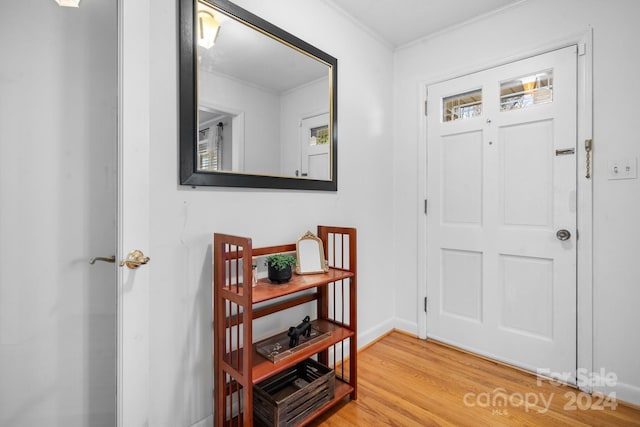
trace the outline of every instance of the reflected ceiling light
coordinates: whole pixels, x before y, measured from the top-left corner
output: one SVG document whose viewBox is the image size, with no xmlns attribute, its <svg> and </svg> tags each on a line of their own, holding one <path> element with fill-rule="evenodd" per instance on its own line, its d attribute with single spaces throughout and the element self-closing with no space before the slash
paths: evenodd
<svg viewBox="0 0 640 427">
<path fill-rule="evenodd" d="M 58 4 L 59 6 L 66 7 L 79 7 L 79 4 L 80 0 L 55 0 Z"/>
<path fill-rule="evenodd" d="M 536 87 L 537 79 L 537 75 L 533 75 L 531 76 L 525 77 L 520 79 L 521 82 L 525 93 L 529 94 L 533 93 L 533 89 Z"/>
<path fill-rule="evenodd" d="M 207 11 L 202 10 L 198 12 L 198 44 L 207 49 L 211 48 L 215 43 L 220 29 L 220 25 L 213 15 Z"/>
</svg>

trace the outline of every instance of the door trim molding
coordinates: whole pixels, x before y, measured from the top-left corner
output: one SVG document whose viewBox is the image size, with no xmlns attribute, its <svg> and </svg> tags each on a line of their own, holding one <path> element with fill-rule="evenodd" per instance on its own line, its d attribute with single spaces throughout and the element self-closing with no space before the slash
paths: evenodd
<svg viewBox="0 0 640 427">
<path fill-rule="evenodd" d="M 587 180 L 586 175 L 586 153 L 584 149 L 584 140 L 593 138 L 593 32 L 590 27 L 578 42 L 580 46 L 585 46 L 584 50 L 578 49 L 578 86 L 577 90 L 578 102 L 578 126 L 577 133 L 578 137 L 577 154 L 578 169 L 577 186 L 577 225 L 579 232 L 577 244 L 577 368 L 586 369 L 589 373 L 594 372 L 593 357 L 593 180 L 594 174 Z M 587 384 L 579 385 L 586 392 L 592 392 L 592 387 Z M 593 152 L 592 150 L 591 168 L 593 171 Z"/>
<path fill-rule="evenodd" d="M 140 249 L 148 255 L 149 239 L 149 182 L 150 110 L 149 91 L 151 7 L 151 0 L 133 2 L 118 0 L 118 39 L 117 172 L 116 251 L 118 260 L 124 259 L 131 249 Z M 150 416 L 150 372 L 149 324 L 150 320 L 149 266 L 134 270 L 126 267 L 116 267 L 117 304 L 116 383 L 116 427 L 149 425 Z"/>
<path fill-rule="evenodd" d="M 422 302 L 427 295 L 427 265 L 426 261 L 427 229 L 427 220 L 424 210 L 424 201 L 427 196 L 427 170 L 426 166 L 427 154 L 427 118 L 424 110 L 427 98 L 427 89 L 431 85 L 546 53 L 573 45 L 578 46 L 577 67 L 577 193 L 577 228 L 580 234 L 576 244 L 577 256 L 577 336 L 576 351 L 577 368 L 593 373 L 593 202 L 593 172 L 591 179 L 586 179 L 584 140 L 593 138 L 593 28 L 589 26 L 586 31 L 571 35 L 542 45 L 523 54 L 509 57 L 491 64 L 485 64 L 481 67 L 465 70 L 436 79 L 419 82 L 418 87 L 418 142 L 418 190 L 416 208 L 418 219 L 418 260 L 426 260 L 417 264 L 417 314 L 418 337 L 422 339 L 427 339 L 427 316 Z M 591 387 L 587 384 L 579 385 L 582 390 L 592 392 Z M 592 154 L 592 166 L 597 144 L 595 140 Z"/>
</svg>

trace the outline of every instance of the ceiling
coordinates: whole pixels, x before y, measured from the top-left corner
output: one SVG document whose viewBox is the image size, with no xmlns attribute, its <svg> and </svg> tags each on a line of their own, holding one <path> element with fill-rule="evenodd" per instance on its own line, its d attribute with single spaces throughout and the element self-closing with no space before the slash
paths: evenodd
<svg viewBox="0 0 640 427">
<path fill-rule="evenodd" d="M 215 16 L 220 25 L 220 32 L 214 49 L 198 49 L 200 69 L 211 73 L 232 78 L 275 93 L 281 93 L 285 91 L 319 79 L 327 74 L 327 66 L 298 53 L 252 29 L 200 3 L 198 8 L 207 10 Z M 322 0 L 392 49 L 430 35 L 526 0 Z"/>
<path fill-rule="evenodd" d="M 526 0 L 325 0 L 325 2 L 349 16 L 375 36 L 393 48 L 404 45 L 410 42 L 473 19 L 477 17 Z"/>
</svg>

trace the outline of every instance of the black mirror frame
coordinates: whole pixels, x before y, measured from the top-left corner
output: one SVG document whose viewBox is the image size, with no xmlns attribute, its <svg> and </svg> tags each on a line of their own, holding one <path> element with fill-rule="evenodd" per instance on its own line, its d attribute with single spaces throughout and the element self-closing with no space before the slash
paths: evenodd
<svg viewBox="0 0 640 427">
<path fill-rule="evenodd" d="M 213 186 L 286 189 L 337 191 L 338 160 L 337 143 L 337 59 L 227 0 L 205 0 L 206 2 L 232 16 L 326 63 L 331 66 L 331 106 L 330 117 L 332 134 L 331 149 L 331 180 L 316 180 L 304 178 L 245 174 L 229 172 L 201 172 L 196 170 L 197 160 L 196 146 L 198 123 L 197 44 L 194 30 L 196 23 L 196 0 L 178 0 L 179 12 L 179 126 L 180 184 L 192 186 Z"/>
</svg>

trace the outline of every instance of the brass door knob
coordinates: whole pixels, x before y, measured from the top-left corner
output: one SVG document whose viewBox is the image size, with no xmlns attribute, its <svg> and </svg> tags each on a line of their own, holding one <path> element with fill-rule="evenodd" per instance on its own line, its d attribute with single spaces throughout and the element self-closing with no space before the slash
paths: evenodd
<svg viewBox="0 0 640 427">
<path fill-rule="evenodd" d="M 129 252 L 126 259 L 123 260 L 119 263 L 120 267 L 126 266 L 131 269 L 135 269 L 142 265 L 147 264 L 150 260 L 150 258 L 144 255 L 142 251 L 136 249 Z"/>
</svg>

